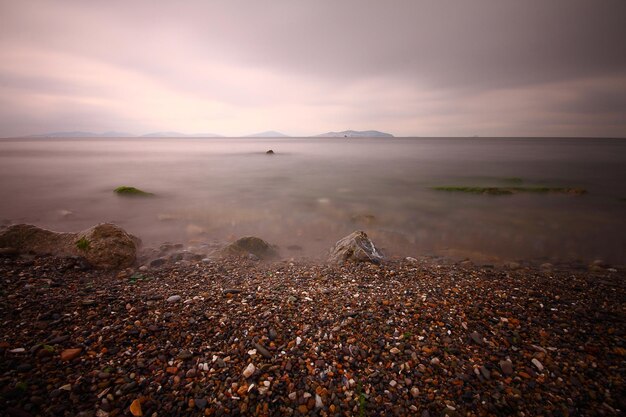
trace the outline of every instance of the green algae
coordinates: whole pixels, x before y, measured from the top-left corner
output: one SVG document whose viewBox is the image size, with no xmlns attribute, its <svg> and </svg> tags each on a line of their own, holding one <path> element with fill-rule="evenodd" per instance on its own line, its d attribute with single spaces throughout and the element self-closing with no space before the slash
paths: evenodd
<svg viewBox="0 0 626 417">
<path fill-rule="evenodd" d="M 456 192 L 461 192 L 474 194 L 495 195 L 510 195 L 518 193 L 555 194 L 582 195 L 586 193 L 586 190 L 581 188 L 563 187 L 547 187 L 543 186 L 527 187 L 523 187 L 519 186 L 515 187 L 491 187 L 469 186 L 438 186 L 430 188 L 437 191 Z"/>
<path fill-rule="evenodd" d="M 119 195 L 130 196 L 152 196 L 155 194 L 148 192 L 146 192 L 137 188 L 130 186 L 120 186 L 113 191 Z"/>
</svg>

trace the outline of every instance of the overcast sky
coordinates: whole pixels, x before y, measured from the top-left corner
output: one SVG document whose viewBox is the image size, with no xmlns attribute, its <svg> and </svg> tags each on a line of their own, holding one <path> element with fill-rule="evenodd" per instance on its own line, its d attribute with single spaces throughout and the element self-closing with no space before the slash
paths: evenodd
<svg viewBox="0 0 626 417">
<path fill-rule="evenodd" d="M 57 131 L 122 131 L 138 134 L 157 131 L 238 135 L 273 129 L 292 135 L 310 135 L 332 130 L 383 130 L 399 136 L 626 136 L 626 0 L 571 0 L 295 1 L 116 1 L 54 1 L 0 0 L 0 137 Z"/>
</svg>

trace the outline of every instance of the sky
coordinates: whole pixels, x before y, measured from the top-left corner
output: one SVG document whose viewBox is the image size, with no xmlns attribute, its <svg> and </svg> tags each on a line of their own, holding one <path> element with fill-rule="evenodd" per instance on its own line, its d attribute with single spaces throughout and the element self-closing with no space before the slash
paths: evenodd
<svg viewBox="0 0 626 417">
<path fill-rule="evenodd" d="M 218 134 L 236 136 L 273 129 L 295 136 L 312 135 L 328 131 L 377 129 L 399 136 L 549 136 L 626 137 L 626 0 L 504 0 L 360 1 L 340 0 L 168 1 L 0 0 L 0 136 L 5 137 L 60 131 L 120 131 L 138 134 L 159 131 Z"/>
</svg>

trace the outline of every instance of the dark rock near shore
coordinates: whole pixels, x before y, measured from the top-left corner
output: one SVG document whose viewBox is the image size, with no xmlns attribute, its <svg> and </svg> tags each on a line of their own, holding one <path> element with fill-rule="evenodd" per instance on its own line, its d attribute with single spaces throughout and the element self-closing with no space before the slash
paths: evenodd
<svg viewBox="0 0 626 417">
<path fill-rule="evenodd" d="M 271 155 L 275 154 L 275 153 L 274 151 L 270 149 L 270 150 L 267 151 L 266 154 Z"/>
<path fill-rule="evenodd" d="M 136 258 L 136 253 L 139 240 L 115 224 L 103 223 L 77 233 L 70 233 L 56 232 L 40 228 L 33 225 L 22 224 L 11 226 L 0 233 L 0 247 L 13 249 L 20 253 L 51 254 L 57 256 L 76 256 L 84 258 L 89 264 L 97 268 L 108 269 L 124 268 L 133 264 Z"/>
<path fill-rule="evenodd" d="M 335 263 L 339 263 L 347 261 L 364 262 L 369 262 L 378 263 L 383 260 L 383 256 L 376 248 L 373 242 L 368 237 L 366 233 L 362 231 L 356 231 L 351 234 L 338 241 L 332 249 L 329 258 L 329 262 Z"/>
<path fill-rule="evenodd" d="M 278 258 L 278 254 L 274 246 L 270 245 L 268 242 L 256 237 L 251 236 L 249 237 L 243 237 L 223 248 L 221 252 L 223 256 L 247 257 L 251 254 L 261 259 L 266 260 Z"/>
</svg>

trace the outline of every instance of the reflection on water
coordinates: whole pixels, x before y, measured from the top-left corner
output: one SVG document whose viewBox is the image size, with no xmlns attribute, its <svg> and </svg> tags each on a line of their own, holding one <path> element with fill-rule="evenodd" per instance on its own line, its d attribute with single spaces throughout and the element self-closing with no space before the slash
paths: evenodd
<svg viewBox="0 0 626 417">
<path fill-rule="evenodd" d="M 581 260 L 603 259 L 617 264 L 626 262 L 626 202 L 619 199 L 626 197 L 626 140 L 570 139 L 148 139 L 70 139 L 0 140 L 0 221 L 7 223 L 27 222 L 62 231 L 78 230 L 106 220 L 118 223 L 151 245 L 167 241 L 203 242 L 226 241 L 245 235 L 256 235 L 280 246 L 285 257 L 321 257 L 332 243 L 355 229 L 365 229 L 387 253 L 398 256 L 432 254 L 475 258 Z M 431 186 L 444 185 L 502 186 L 507 177 L 521 178 L 524 185 L 573 186 L 587 188 L 586 196 L 520 194 L 500 197 L 432 191 Z M 119 185 L 134 186 L 158 195 L 152 198 L 122 198 L 111 191 Z M 290 251 L 287 247 L 302 247 L 302 251 Z M 264 154 L 272 148 L 276 155 Z"/>
</svg>

